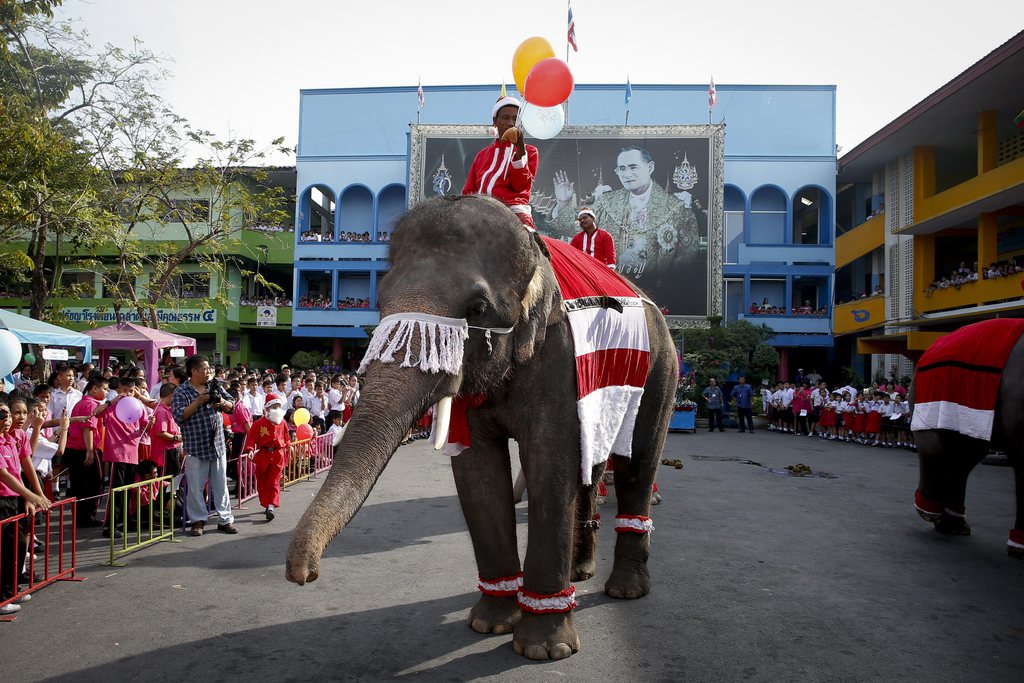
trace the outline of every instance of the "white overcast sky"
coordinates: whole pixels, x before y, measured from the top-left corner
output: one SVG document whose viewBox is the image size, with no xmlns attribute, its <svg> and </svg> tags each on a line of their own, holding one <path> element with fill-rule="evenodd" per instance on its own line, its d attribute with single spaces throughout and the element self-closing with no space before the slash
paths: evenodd
<svg viewBox="0 0 1024 683">
<path fill-rule="evenodd" d="M 511 57 L 517 45 L 528 36 L 542 35 L 564 56 L 567 6 L 565 0 L 522 0 L 504 3 L 456 0 L 67 0 L 57 16 L 77 19 L 95 42 L 129 46 L 134 36 L 168 59 L 171 77 L 164 94 L 176 110 L 197 125 L 225 137 L 230 133 L 266 141 L 283 134 L 292 147 L 297 140 L 299 88 L 414 85 L 420 77 L 429 95 L 429 85 L 512 82 Z M 837 142 L 847 151 L 1022 29 L 1024 25 L 1024 3 L 1017 0 L 856 0 L 852 2 L 776 0 L 725 0 L 697 3 L 680 0 L 573 0 L 579 52 L 571 54 L 570 65 L 578 83 L 643 83 L 704 84 L 713 73 L 716 84 L 837 84 Z"/>
</svg>

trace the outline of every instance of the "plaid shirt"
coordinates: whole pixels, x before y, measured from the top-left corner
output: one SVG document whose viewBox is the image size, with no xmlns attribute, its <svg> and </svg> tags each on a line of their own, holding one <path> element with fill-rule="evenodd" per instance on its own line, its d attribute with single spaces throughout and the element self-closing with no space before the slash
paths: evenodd
<svg viewBox="0 0 1024 683">
<path fill-rule="evenodd" d="M 218 411 L 205 404 L 201 405 L 188 419 L 184 418 L 184 410 L 200 396 L 199 391 L 188 382 L 178 386 L 173 395 L 172 406 L 172 413 L 176 422 L 180 426 L 183 439 L 183 449 L 185 454 L 203 460 L 213 460 L 226 455 L 223 425 L 223 419 Z"/>
</svg>

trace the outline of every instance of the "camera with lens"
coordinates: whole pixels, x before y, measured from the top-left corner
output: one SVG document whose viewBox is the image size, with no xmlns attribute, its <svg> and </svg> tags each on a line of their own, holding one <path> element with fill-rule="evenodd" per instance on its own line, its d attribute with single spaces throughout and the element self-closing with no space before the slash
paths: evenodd
<svg viewBox="0 0 1024 683">
<path fill-rule="evenodd" d="M 233 398 L 223 387 L 217 379 L 210 379 L 208 383 L 208 403 L 211 404 L 219 403 L 221 401 L 232 402 Z"/>
</svg>

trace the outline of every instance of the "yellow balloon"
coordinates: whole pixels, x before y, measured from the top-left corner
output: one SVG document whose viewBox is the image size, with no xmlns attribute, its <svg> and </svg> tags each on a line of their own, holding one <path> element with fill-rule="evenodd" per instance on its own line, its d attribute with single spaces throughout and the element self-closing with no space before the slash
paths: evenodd
<svg viewBox="0 0 1024 683">
<path fill-rule="evenodd" d="M 545 38 L 534 36 L 525 40 L 519 45 L 514 54 L 512 64 L 515 83 L 520 94 L 524 93 L 526 78 L 534 66 L 540 61 L 548 58 L 555 57 L 555 53 L 551 45 Z"/>
<path fill-rule="evenodd" d="M 303 425 L 309 423 L 311 418 L 310 412 L 305 408 L 298 408 L 293 415 L 293 421 L 296 426 Z"/>
</svg>

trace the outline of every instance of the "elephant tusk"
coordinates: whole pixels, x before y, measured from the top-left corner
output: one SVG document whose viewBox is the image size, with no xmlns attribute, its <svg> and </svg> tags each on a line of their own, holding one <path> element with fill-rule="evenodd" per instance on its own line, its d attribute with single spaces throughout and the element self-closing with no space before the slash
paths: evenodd
<svg viewBox="0 0 1024 683">
<path fill-rule="evenodd" d="M 441 450 L 444 446 L 448 439 L 451 415 L 452 396 L 444 396 L 438 403 L 436 407 L 434 420 L 435 428 L 433 441 L 435 450 Z"/>
</svg>

